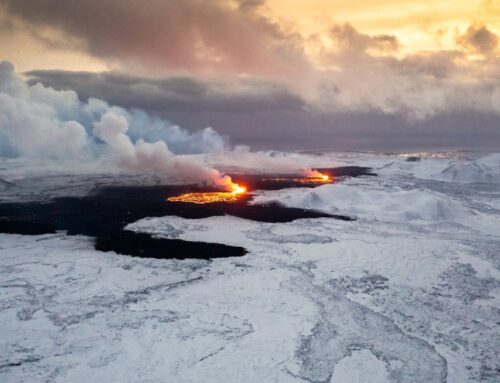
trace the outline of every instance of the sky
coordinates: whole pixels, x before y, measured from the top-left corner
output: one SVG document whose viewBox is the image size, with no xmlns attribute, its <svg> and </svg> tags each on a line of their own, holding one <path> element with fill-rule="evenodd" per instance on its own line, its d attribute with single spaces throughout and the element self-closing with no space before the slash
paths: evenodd
<svg viewBox="0 0 500 383">
<path fill-rule="evenodd" d="M 152 0 L 145 2 L 129 0 L 0 0 L 0 59 L 12 63 L 16 73 L 30 86 L 40 83 L 58 90 L 72 90 L 83 103 L 94 97 L 130 111 L 138 110 L 191 132 L 210 127 L 234 143 L 269 149 L 397 150 L 460 149 L 487 150 L 500 148 L 500 1 L 443 0 L 439 1 L 389 0 L 373 1 L 305 0 Z"/>
</svg>

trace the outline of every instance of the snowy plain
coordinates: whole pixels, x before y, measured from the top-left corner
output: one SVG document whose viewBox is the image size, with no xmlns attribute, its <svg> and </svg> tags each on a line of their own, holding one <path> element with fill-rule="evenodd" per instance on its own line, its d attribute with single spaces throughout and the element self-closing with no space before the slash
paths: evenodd
<svg viewBox="0 0 500 383">
<path fill-rule="evenodd" d="M 0 234 L 0 382 L 334 382 L 338 383 L 381 382 L 500 382 L 500 154 L 452 153 L 413 153 L 420 161 L 407 162 L 408 155 L 365 153 L 333 153 L 289 154 L 289 160 L 321 167 L 355 165 L 371 167 L 379 176 L 347 179 L 314 188 L 300 188 L 275 191 L 255 191 L 254 204 L 276 201 L 287 206 L 346 214 L 357 219 L 351 222 L 324 218 L 298 220 L 288 223 L 262 223 L 229 216 L 193 220 L 172 216 L 143 219 L 128 225 L 127 229 L 163 237 L 244 246 L 250 252 L 242 257 L 207 260 L 176 260 L 144 259 L 93 250 L 93 239 L 60 233 L 34 236 Z M 84 194 L 97 185 L 161 182 L 156 177 L 127 178 L 113 174 L 60 175 L 27 168 L 15 161 L 1 161 L 0 199 L 7 201 Z M 216 158 L 206 158 L 207 163 L 220 161 Z"/>
</svg>

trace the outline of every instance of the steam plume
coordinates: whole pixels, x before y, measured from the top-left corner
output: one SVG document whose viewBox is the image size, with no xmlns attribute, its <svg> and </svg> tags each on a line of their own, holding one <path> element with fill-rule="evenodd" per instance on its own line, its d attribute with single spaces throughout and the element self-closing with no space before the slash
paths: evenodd
<svg viewBox="0 0 500 383">
<path fill-rule="evenodd" d="M 225 140 L 211 128 L 192 134 L 164 120 L 150 117 L 142 111 L 128 111 L 122 108 L 111 106 L 102 100 L 90 99 L 86 102 L 81 102 L 74 91 L 58 91 L 39 84 L 30 86 L 15 74 L 13 65 L 8 62 L 0 62 L 0 156 L 30 158 L 38 160 L 64 161 L 73 160 L 97 161 L 106 158 L 117 164 L 120 168 L 135 172 L 152 172 L 173 177 L 182 181 L 211 183 L 228 189 L 231 181 L 216 170 L 205 166 L 195 160 L 177 155 L 188 147 L 188 152 L 204 153 L 223 150 L 226 145 Z"/>
<path fill-rule="evenodd" d="M 202 182 L 211 183 L 217 186 L 228 188 L 231 181 L 229 177 L 223 175 L 215 169 L 206 167 L 195 161 L 187 158 L 183 158 L 172 153 L 164 141 L 159 141 L 152 143 L 148 143 L 141 139 L 134 143 L 127 134 L 128 128 L 128 122 L 123 116 L 119 116 L 112 113 L 106 113 L 100 121 L 94 124 L 94 134 L 110 146 L 111 154 L 116 159 L 121 166 L 135 172 L 154 172 L 158 174 L 167 174 L 174 177 L 179 180 L 190 182 Z"/>
</svg>

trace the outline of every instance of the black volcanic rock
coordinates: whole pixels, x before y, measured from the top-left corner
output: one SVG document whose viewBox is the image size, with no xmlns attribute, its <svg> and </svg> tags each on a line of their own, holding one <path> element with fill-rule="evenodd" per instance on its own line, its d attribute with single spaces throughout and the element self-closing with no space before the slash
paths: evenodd
<svg viewBox="0 0 500 383">
<path fill-rule="evenodd" d="M 261 222 L 281 223 L 306 218 L 330 218 L 351 221 L 350 216 L 334 215 L 311 210 L 284 207 L 280 204 L 252 205 L 247 204 L 252 195 L 243 196 L 238 202 L 203 204 L 168 202 L 166 198 L 188 192 L 213 191 L 209 188 L 201 188 L 193 185 L 177 186 L 111 187 L 99 189 L 84 197 L 72 197 L 58 198 L 49 202 L 9 203 L 0 204 L 0 232 L 14 234 L 44 234 L 62 230 L 71 235 L 84 235 L 95 237 L 95 246 L 98 250 L 109 251 L 141 257 L 164 258 L 194 258 L 207 259 L 220 257 L 239 256 L 246 254 L 246 250 L 241 247 L 218 244 L 154 238 L 147 234 L 136 233 L 123 229 L 126 225 L 147 217 L 177 216 L 189 219 L 196 219 L 228 215 Z M 236 182 L 242 182 L 251 190 L 261 189 L 274 190 L 288 187 L 307 186 L 293 181 L 293 177 L 284 181 L 272 181 L 280 175 L 233 175 Z M 374 175 L 368 168 L 354 167 L 317 169 L 334 177 L 352 176 L 351 177 Z"/>
</svg>

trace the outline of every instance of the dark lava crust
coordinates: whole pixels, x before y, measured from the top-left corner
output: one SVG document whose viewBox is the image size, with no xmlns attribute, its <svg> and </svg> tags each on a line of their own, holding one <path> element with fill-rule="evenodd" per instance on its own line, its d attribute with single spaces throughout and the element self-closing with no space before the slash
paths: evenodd
<svg viewBox="0 0 500 383">
<path fill-rule="evenodd" d="M 229 215 L 262 222 L 288 222 L 303 218 L 319 218 L 326 217 L 350 221 L 351 217 L 334 215 L 308 210 L 284 207 L 278 204 L 258 205 L 248 205 L 248 196 L 235 203 L 217 203 L 201 205 L 186 203 L 167 202 L 165 198 L 187 192 L 202 191 L 211 191 L 206 188 L 201 189 L 195 186 L 143 186 L 141 187 L 114 187 L 99 189 L 87 196 L 79 198 L 73 197 L 59 198 L 50 202 L 10 203 L 0 204 L 0 232 L 4 233 L 33 235 L 49 233 L 53 233 L 58 230 L 64 230 L 70 235 L 87 235 L 95 238 L 95 249 L 103 251 L 112 251 L 133 256 L 168 259 L 172 258 L 181 259 L 193 258 L 198 259 L 239 256 L 246 254 L 246 250 L 242 247 L 211 243 L 155 238 L 143 233 L 137 233 L 122 229 L 128 224 L 146 217 L 155 217 L 172 215 L 192 219 Z M 262 175 L 256 176 L 247 175 L 241 176 L 235 175 L 235 179 L 244 183 L 253 190 L 258 188 L 272 190 L 303 185 L 291 185 L 287 182 L 262 181 Z M 369 169 L 350 167 L 351 176 L 370 175 Z M 324 169 L 326 173 L 339 177 L 341 172 L 334 169 Z"/>
</svg>

